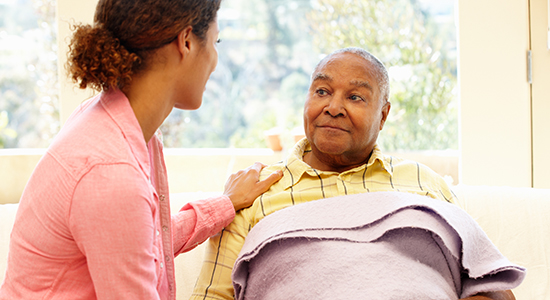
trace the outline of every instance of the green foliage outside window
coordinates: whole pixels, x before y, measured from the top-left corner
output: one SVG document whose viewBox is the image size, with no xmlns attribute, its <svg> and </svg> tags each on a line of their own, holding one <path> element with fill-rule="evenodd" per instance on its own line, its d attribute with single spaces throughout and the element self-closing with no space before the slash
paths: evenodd
<svg viewBox="0 0 550 300">
<path fill-rule="evenodd" d="M 293 143 L 291 130 L 302 127 L 302 112 L 312 70 L 318 61 L 325 55 L 336 49 L 349 46 L 363 47 L 379 57 L 390 70 L 392 111 L 379 140 L 384 150 L 458 149 L 458 112 L 455 31 L 451 13 L 448 9 L 445 14 L 434 13 L 433 6 L 453 0 L 227 0 L 223 2 L 218 18 L 222 42 L 219 46 L 219 63 L 208 84 L 203 99 L 203 106 L 197 111 L 174 111 L 161 127 L 166 147 L 247 147 L 266 147 L 264 132 L 275 128 L 281 131 L 284 145 L 289 148 Z M 33 147 L 47 147 L 59 129 L 59 117 L 55 12 L 55 0 L 13 0 L 0 2 L 0 148 Z M 439 21 L 443 15 L 447 20 Z"/>
<path fill-rule="evenodd" d="M 238 0 L 222 1 L 222 8 L 218 15 L 221 42 L 218 47 L 219 53 L 219 61 L 216 71 L 212 74 L 203 98 L 203 105 L 198 111 L 174 111 L 161 128 L 166 147 L 266 147 L 264 132 L 278 126 L 287 134 L 292 128 L 301 126 L 302 110 L 309 81 L 310 72 L 318 58 L 317 54 L 312 54 L 312 48 L 308 22 L 305 16 L 311 10 L 310 1 Z"/>
<path fill-rule="evenodd" d="M 452 23 L 436 23 L 433 15 L 422 9 L 419 3 L 413 0 L 376 0 L 362 1 L 318 0 L 308 18 L 314 34 L 313 45 L 324 53 L 329 53 L 337 49 L 350 46 L 361 47 L 376 55 L 389 69 L 391 84 L 390 100 L 392 107 L 388 121 L 380 135 L 379 142 L 384 150 L 395 150 L 458 149 L 458 116 L 456 46 L 455 30 Z"/>
<path fill-rule="evenodd" d="M 293 143 L 289 133 L 294 127 L 302 127 L 302 112 L 312 70 L 322 56 L 340 48 L 352 46 L 365 48 L 381 59 L 390 71 L 392 108 L 389 119 L 378 141 L 385 150 L 458 149 L 458 119 L 455 30 L 453 22 L 436 22 L 434 15 L 416 0 L 374 0 L 364 1 L 320 0 L 314 1 L 234 0 L 223 2 L 219 17 L 221 43 L 219 47 L 219 64 L 208 85 L 202 108 L 194 112 L 176 111 L 164 124 L 165 144 L 175 147 L 266 147 L 264 131 L 274 127 L 279 128 L 287 148 Z"/>
<path fill-rule="evenodd" d="M 59 119 L 57 60 L 57 31 L 55 19 L 55 0 L 18 0 L 12 1 L 0 2 L 0 148 L 30 148 L 47 147 L 59 129 L 60 124 Z"/>
</svg>

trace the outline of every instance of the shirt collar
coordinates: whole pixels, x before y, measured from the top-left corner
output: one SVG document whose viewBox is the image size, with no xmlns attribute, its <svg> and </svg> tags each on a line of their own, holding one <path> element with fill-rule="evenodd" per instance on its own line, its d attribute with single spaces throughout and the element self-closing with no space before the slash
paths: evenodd
<svg viewBox="0 0 550 300">
<path fill-rule="evenodd" d="M 374 146 L 372 154 L 367 163 L 339 174 L 336 172 L 322 171 L 314 169 L 302 160 L 305 153 L 311 151 L 311 146 L 307 138 L 303 138 L 292 148 L 285 162 L 285 167 L 291 174 L 291 176 L 286 176 L 281 179 L 283 184 L 287 188 L 296 184 L 305 173 L 311 176 L 318 176 L 321 174 L 329 174 L 340 175 L 358 172 L 378 164 L 391 176 L 393 172 L 391 165 L 387 160 L 387 158 L 381 151 L 377 144 Z"/>
<path fill-rule="evenodd" d="M 388 160 L 390 160 L 388 156 L 383 154 L 379 147 L 375 143 L 372 154 L 367 164 L 367 168 L 372 167 L 375 163 L 379 163 L 382 167 L 390 176 L 393 175 L 393 168 Z"/>
<path fill-rule="evenodd" d="M 120 129 L 140 167 L 149 180 L 150 172 L 150 165 L 148 148 L 145 142 L 141 128 L 128 99 L 124 93 L 117 88 L 101 93 L 99 101 L 113 121 Z M 152 140 L 157 139 L 154 136 Z"/>
</svg>

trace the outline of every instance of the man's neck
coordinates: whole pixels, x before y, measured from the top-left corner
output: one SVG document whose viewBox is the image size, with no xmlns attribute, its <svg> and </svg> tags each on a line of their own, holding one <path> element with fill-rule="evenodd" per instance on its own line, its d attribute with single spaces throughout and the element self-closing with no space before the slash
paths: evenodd
<svg viewBox="0 0 550 300">
<path fill-rule="evenodd" d="M 366 159 L 360 161 L 354 162 L 349 162 L 344 159 L 333 159 L 330 157 L 321 156 L 314 153 L 314 151 L 306 152 L 303 158 L 304 162 L 313 168 L 317 170 L 329 172 L 333 172 L 342 173 L 367 163 L 372 155 L 372 150 Z M 339 158 L 344 158 L 343 157 L 337 157 Z"/>
</svg>

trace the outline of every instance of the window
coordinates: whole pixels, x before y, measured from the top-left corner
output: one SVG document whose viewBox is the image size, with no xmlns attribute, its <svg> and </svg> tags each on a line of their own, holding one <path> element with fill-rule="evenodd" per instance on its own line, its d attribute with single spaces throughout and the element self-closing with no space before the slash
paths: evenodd
<svg viewBox="0 0 550 300">
<path fill-rule="evenodd" d="M 224 0 L 218 16 L 220 28 L 219 63 L 207 86 L 202 107 L 196 111 L 174 111 L 162 126 L 166 147 L 191 148 L 249 148 L 266 147 L 265 132 L 280 132 L 285 147 L 290 147 L 294 141 L 292 134 L 302 129 L 302 110 L 312 69 L 323 56 L 336 49 L 349 46 L 360 46 L 372 52 L 386 64 L 390 73 L 392 111 L 378 142 L 384 150 L 458 149 L 458 107 L 456 65 L 456 30 L 454 24 L 454 0 L 277 0 Z M 0 0 L 0 107 L 0 147 L 47 147 L 60 128 L 56 52 L 55 0 Z"/>
<path fill-rule="evenodd" d="M 55 0 L 0 0 L 0 148 L 34 148 L 47 147 L 59 129 L 58 85 L 57 64 L 57 50 L 55 12 Z"/>
<path fill-rule="evenodd" d="M 309 73 L 318 59 L 318 55 L 312 55 L 311 42 L 306 16 L 311 9 L 310 0 L 298 1 L 235 0 L 237 1 L 222 1 L 222 7 L 218 14 L 221 42 L 218 47 L 219 53 L 219 62 L 216 70 L 212 75 L 203 98 L 203 105 L 198 111 L 174 111 L 163 126 L 164 142 L 170 147 L 243 147 L 247 148 L 266 147 L 264 131 L 280 128 L 285 134 L 290 129 L 301 126 L 301 111 L 309 84 Z"/>
<path fill-rule="evenodd" d="M 389 69 L 392 80 L 392 111 L 378 142 L 384 150 L 458 149 L 456 77 L 456 31 L 453 18 L 455 0 L 224 0 L 219 15 L 222 42 L 219 46 L 219 64 L 207 86 L 202 107 L 196 111 L 174 111 L 162 127 L 166 146 L 192 148 L 209 147 L 266 148 L 265 131 L 281 132 L 286 149 L 292 146 L 294 129 L 302 127 L 302 110 L 311 72 L 316 63 L 327 53 L 344 46 L 362 46 L 381 58 Z M 97 0 L 0 0 L 0 148 L 47 147 L 60 128 L 60 119 L 66 119 L 69 112 L 91 94 L 77 91 L 68 81 L 57 82 L 56 59 L 64 60 L 66 49 L 57 54 L 55 7 L 58 3 L 59 41 L 66 41 L 68 24 L 91 21 Z M 172 192 L 219 189 L 225 181 L 224 169 L 229 173 L 245 167 L 256 160 L 268 163 L 284 154 L 261 150 L 215 150 L 208 153 L 228 161 L 226 165 L 203 155 L 205 151 L 166 149 L 167 165 L 170 173 Z M 16 149 L 0 151 L 0 170 L 0 198 L 16 202 L 37 161 L 43 153 L 43 149 L 28 151 Z M 412 159 L 426 164 L 442 175 L 451 174 L 458 183 L 458 158 L 454 154 L 449 165 L 447 157 L 420 157 L 414 152 Z M 210 173 L 223 174 L 203 186 L 185 171 L 194 163 Z M 434 163 L 444 165 L 440 170 Z"/>
<path fill-rule="evenodd" d="M 363 47 L 381 59 L 388 68 L 391 79 L 391 96 L 392 108 L 389 119 L 378 141 L 385 150 L 430 150 L 458 149 L 458 119 L 456 31 L 454 23 L 454 0 L 371 0 L 367 1 L 309 0 L 272 1 L 268 0 L 223 0 L 218 19 L 220 28 L 219 63 L 207 86 L 202 107 L 196 111 L 174 111 L 163 125 L 164 140 L 167 147 L 266 147 L 265 131 L 280 131 L 285 146 L 290 147 L 293 142 L 292 133 L 302 128 L 302 111 L 311 71 L 320 58 L 336 49 L 351 46 Z"/>
</svg>

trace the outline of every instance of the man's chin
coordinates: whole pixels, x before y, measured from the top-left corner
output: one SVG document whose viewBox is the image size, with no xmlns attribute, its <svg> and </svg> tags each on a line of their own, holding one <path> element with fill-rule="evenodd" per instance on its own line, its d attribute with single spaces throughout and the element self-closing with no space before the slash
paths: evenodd
<svg viewBox="0 0 550 300">
<path fill-rule="evenodd" d="M 328 155 L 342 155 L 345 151 L 347 148 L 347 143 L 342 141 L 334 140 L 324 140 L 319 142 L 315 141 L 314 145 L 316 149 L 323 154 Z"/>
</svg>

